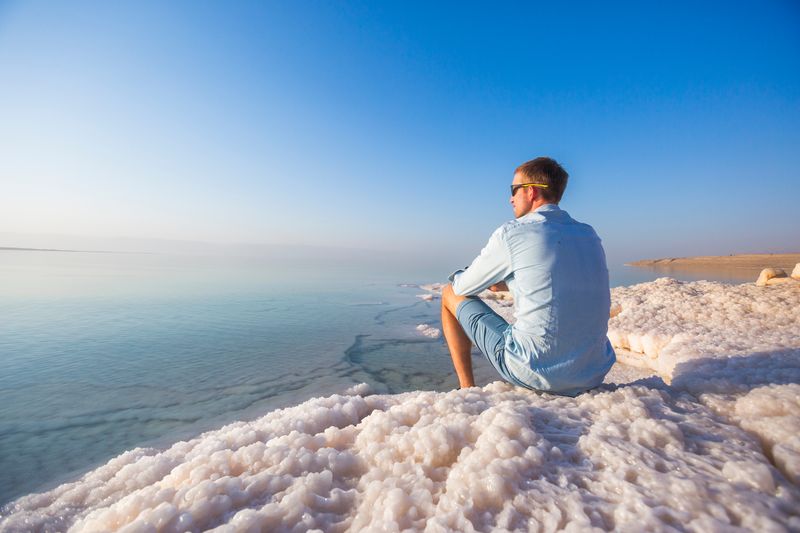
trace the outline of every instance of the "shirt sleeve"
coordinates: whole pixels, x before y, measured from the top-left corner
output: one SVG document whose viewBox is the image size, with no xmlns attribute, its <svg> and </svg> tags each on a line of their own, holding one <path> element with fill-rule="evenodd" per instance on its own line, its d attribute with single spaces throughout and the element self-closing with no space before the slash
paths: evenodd
<svg viewBox="0 0 800 533">
<path fill-rule="evenodd" d="M 455 294 L 463 296 L 472 296 L 505 279 L 510 275 L 512 271 L 508 249 L 503 237 L 503 226 L 494 232 L 485 246 L 480 253 L 466 269 L 454 272 L 449 278 L 452 283 Z"/>
</svg>

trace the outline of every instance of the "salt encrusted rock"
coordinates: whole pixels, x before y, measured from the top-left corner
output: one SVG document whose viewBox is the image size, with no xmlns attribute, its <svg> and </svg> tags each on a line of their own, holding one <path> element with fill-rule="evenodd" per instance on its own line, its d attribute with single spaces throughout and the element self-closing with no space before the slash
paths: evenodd
<svg viewBox="0 0 800 533">
<path fill-rule="evenodd" d="M 800 280 L 800 263 L 797 263 L 794 268 L 791 274 L 792 278 Z"/>
<path fill-rule="evenodd" d="M 768 281 L 775 278 L 786 278 L 787 276 L 785 271 L 781 269 L 777 268 L 764 268 L 761 272 L 756 282 L 756 286 L 764 286 L 768 285 Z"/>
</svg>

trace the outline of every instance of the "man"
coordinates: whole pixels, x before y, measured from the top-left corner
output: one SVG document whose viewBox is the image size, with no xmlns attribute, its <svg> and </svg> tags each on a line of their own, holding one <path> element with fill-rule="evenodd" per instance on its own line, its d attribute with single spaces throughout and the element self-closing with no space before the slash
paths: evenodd
<svg viewBox="0 0 800 533">
<path fill-rule="evenodd" d="M 511 187 L 511 202 L 516 219 L 504 224 L 494 232 L 480 254 L 467 269 L 454 272 L 442 295 L 442 320 L 443 330 L 461 387 L 475 386 L 471 358 L 471 342 L 477 346 L 506 381 L 531 389 L 573 396 L 599 385 L 615 361 L 615 354 L 606 336 L 610 305 L 608 273 L 603 249 L 599 238 L 591 226 L 576 221 L 558 206 L 568 180 L 568 173 L 553 159 L 541 157 L 520 165 L 516 170 Z M 488 288 L 495 291 L 508 290 L 513 294 L 515 323 L 510 325 L 475 295 Z"/>
</svg>

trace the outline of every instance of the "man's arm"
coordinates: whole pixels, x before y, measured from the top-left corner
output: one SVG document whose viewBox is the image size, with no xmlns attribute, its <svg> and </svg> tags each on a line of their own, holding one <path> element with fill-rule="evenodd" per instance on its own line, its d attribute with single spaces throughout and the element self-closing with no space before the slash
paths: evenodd
<svg viewBox="0 0 800 533">
<path fill-rule="evenodd" d="M 480 254 L 466 270 L 458 271 L 450 276 L 455 294 L 465 296 L 475 295 L 490 287 L 506 279 L 511 273 L 511 266 L 509 253 L 503 235 L 503 227 L 494 232 Z"/>
</svg>

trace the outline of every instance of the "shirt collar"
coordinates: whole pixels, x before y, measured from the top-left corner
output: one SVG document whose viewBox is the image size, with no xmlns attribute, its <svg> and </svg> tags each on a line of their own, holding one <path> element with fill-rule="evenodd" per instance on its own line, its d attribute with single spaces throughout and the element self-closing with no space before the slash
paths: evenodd
<svg viewBox="0 0 800 533">
<path fill-rule="evenodd" d="M 547 213 L 554 213 L 562 211 L 559 206 L 555 204 L 544 204 L 535 210 L 520 217 L 520 220 L 525 219 L 531 218 L 537 215 L 537 214 L 541 216 Z"/>
</svg>

